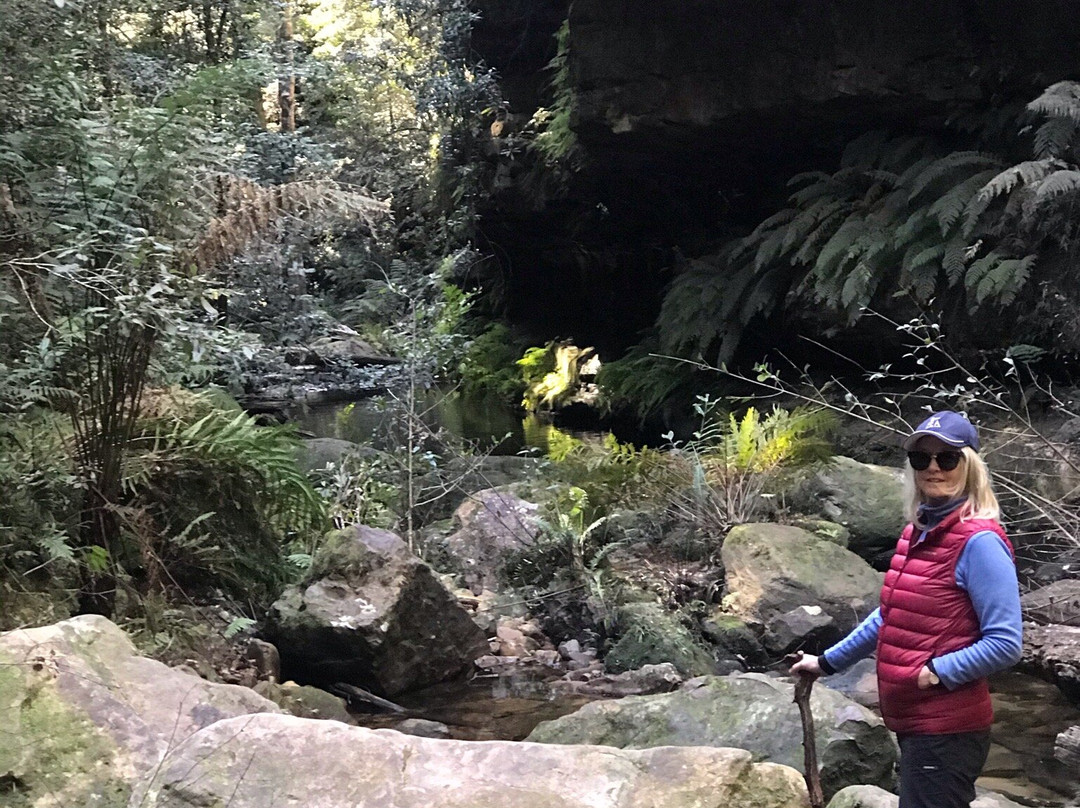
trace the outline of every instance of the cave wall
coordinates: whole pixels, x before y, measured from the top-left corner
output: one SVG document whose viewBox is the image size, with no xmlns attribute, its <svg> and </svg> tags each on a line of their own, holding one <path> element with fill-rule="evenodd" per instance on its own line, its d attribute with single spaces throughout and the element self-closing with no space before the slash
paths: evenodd
<svg viewBox="0 0 1080 808">
<path fill-rule="evenodd" d="M 576 98 L 572 123 L 586 158 L 567 191 L 559 197 L 536 195 L 536 176 L 518 163 L 492 195 L 482 223 L 491 250 L 507 271 L 511 317 L 548 337 L 572 337 L 616 351 L 634 342 L 654 322 L 670 266 L 682 255 L 700 255 L 771 214 L 787 196 L 786 179 L 804 169 L 834 170 L 843 144 L 866 130 L 933 131 L 964 105 L 989 107 L 1011 100 L 1028 101 L 1051 82 L 1078 76 L 1080 35 L 1073 2 L 886 0 L 575 0 L 569 8 L 571 78 Z M 524 114 L 544 99 L 545 72 L 536 73 L 550 58 L 561 4 L 539 1 L 525 18 L 509 4 L 486 0 L 475 4 L 483 18 L 476 46 L 502 73 L 509 107 Z M 763 330 L 764 338 L 787 339 L 797 322 Z"/>
</svg>

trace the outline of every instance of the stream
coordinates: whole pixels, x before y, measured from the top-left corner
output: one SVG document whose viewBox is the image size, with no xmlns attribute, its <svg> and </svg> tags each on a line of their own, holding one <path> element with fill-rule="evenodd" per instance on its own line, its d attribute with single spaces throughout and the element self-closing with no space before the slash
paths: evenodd
<svg viewBox="0 0 1080 808">
<path fill-rule="evenodd" d="M 1021 673 L 1007 672 L 991 679 L 996 720 L 992 732 L 992 748 L 978 785 L 1003 794 L 1016 802 L 1035 808 L 1065 808 L 1080 796 L 1080 772 L 1071 771 L 1053 758 L 1055 735 L 1080 722 L 1080 708 L 1070 704 L 1055 686 Z M 516 670 L 505 673 L 477 676 L 466 682 L 446 683 L 397 697 L 397 701 L 408 710 L 406 714 L 353 713 L 360 725 L 375 728 L 393 728 L 408 718 L 421 718 L 447 725 L 449 737 L 460 740 L 522 740 L 541 722 L 569 714 L 597 697 L 574 694 L 553 686 L 534 670 Z M 522 414 L 495 396 L 482 397 L 432 391 L 419 405 L 430 428 L 443 430 L 481 449 L 497 454 L 546 453 L 552 442 L 567 434 L 586 439 L 602 433 L 559 429 L 546 417 Z M 302 431 L 317 437 L 333 437 L 386 449 L 395 446 L 394 425 L 399 416 L 384 399 L 366 399 L 297 408 L 291 415 Z"/>
<path fill-rule="evenodd" d="M 1073 772 L 1052 757 L 1056 734 L 1080 722 L 1080 708 L 1071 705 L 1055 686 L 1021 673 L 1009 672 L 991 678 L 995 715 L 990 755 L 977 786 L 1000 793 L 1020 804 L 1037 808 L 1066 808 L 1080 795 L 1080 772 Z M 568 714 L 596 698 L 562 692 L 527 672 L 519 671 L 497 676 L 477 677 L 468 682 L 446 683 L 401 696 L 396 700 L 409 711 L 405 715 L 354 713 L 359 724 L 373 728 L 394 728 L 408 718 L 421 718 L 446 724 L 453 740 L 523 740 L 538 723 Z"/>
</svg>

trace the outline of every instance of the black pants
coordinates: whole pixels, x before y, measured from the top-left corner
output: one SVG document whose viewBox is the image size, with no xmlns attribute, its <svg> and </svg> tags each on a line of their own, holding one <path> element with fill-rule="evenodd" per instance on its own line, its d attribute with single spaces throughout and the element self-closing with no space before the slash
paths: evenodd
<svg viewBox="0 0 1080 808">
<path fill-rule="evenodd" d="M 979 775 L 988 756 L 991 732 L 985 731 L 936 735 L 899 735 L 898 739 L 901 752 L 900 765 L 900 793 L 899 808 L 968 808 L 975 795 L 974 782 Z"/>
</svg>

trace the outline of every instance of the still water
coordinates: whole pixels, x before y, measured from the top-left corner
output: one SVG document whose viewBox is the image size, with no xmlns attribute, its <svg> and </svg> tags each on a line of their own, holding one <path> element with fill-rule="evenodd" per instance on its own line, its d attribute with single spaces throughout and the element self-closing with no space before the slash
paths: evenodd
<svg viewBox="0 0 1080 808">
<path fill-rule="evenodd" d="M 556 427 L 549 416 L 538 414 L 523 414 L 500 397 L 493 395 L 464 395 L 458 391 L 429 390 L 421 393 L 414 408 L 426 426 L 433 432 L 441 430 L 481 451 L 499 455 L 512 455 L 530 451 L 545 456 L 553 444 L 569 434 L 579 438 L 600 437 L 602 433 L 595 430 L 572 430 Z M 373 446 L 376 450 L 400 446 L 405 408 L 402 402 L 385 396 L 348 402 L 344 401 L 297 408 L 288 414 L 302 431 L 316 437 L 330 437 Z"/>
</svg>

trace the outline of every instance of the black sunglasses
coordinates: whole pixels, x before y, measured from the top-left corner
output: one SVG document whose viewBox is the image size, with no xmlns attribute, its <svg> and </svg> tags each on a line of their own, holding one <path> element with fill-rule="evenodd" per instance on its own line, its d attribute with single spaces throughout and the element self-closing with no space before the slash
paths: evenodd
<svg viewBox="0 0 1080 808">
<path fill-rule="evenodd" d="M 907 452 L 908 461 L 912 468 L 917 471 L 927 470 L 932 460 L 936 459 L 939 469 L 943 471 L 951 471 L 957 468 L 963 457 L 962 451 L 947 450 L 936 453 L 931 453 L 920 451 L 911 451 Z"/>
</svg>

